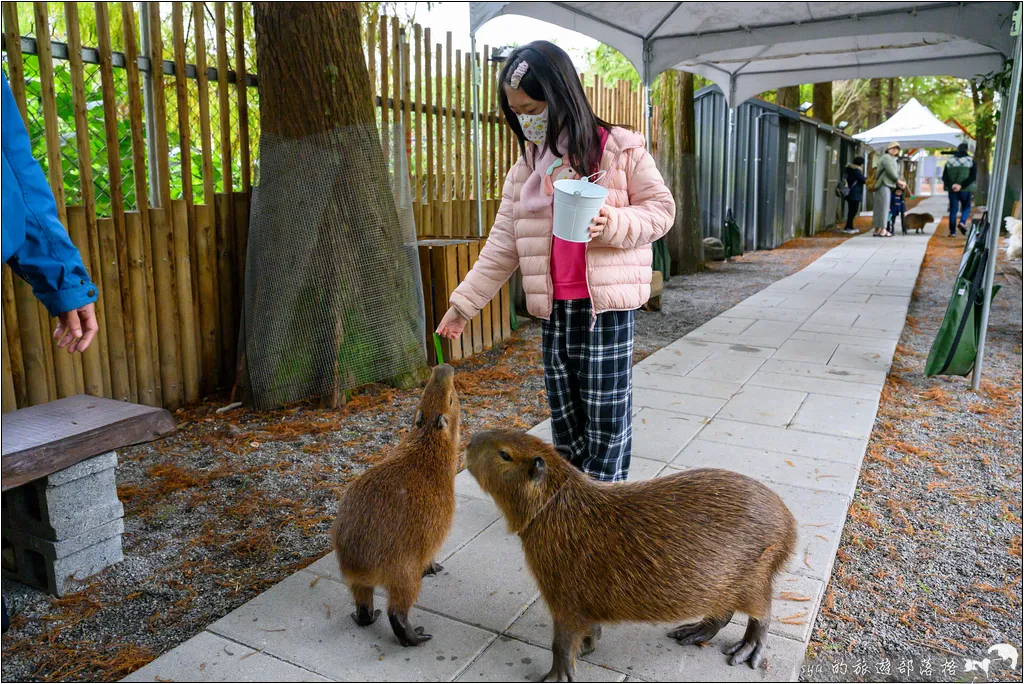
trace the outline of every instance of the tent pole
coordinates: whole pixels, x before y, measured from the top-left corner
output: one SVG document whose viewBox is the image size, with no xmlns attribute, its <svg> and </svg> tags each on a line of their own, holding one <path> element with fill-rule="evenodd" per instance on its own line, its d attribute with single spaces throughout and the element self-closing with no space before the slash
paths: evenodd
<svg viewBox="0 0 1024 684">
<path fill-rule="evenodd" d="M 989 208 L 990 226 L 990 235 L 989 258 L 987 263 L 977 356 L 972 376 L 972 389 L 979 390 L 982 374 L 985 348 L 998 250 L 999 234 L 1004 221 L 1002 216 L 1008 170 L 1012 134 L 1016 115 L 1016 104 L 1020 93 L 1022 36 L 1018 34 L 1015 47 L 1011 81 L 1007 97 L 1001 97 L 999 126 L 1003 141 L 996 151 L 995 169 L 999 171 L 998 183 L 995 194 L 991 193 L 986 203 Z"/>
<path fill-rule="evenodd" d="M 643 71 L 642 77 L 643 87 L 644 109 L 645 129 L 644 133 L 646 152 L 651 153 L 651 137 L 652 101 L 651 89 L 652 81 L 650 63 L 652 56 L 652 49 L 647 40 L 645 38 L 643 46 L 643 63 L 642 67 Z"/>
<path fill-rule="evenodd" d="M 473 158 L 475 185 L 475 199 L 477 222 L 477 236 L 482 237 L 484 233 L 482 192 L 480 128 L 480 72 L 477 58 L 476 35 L 471 32 L 472 95 L 473 147 Z M 486 60 L 487 56 L 485 54 L 482 58 Z"/>
</svg>

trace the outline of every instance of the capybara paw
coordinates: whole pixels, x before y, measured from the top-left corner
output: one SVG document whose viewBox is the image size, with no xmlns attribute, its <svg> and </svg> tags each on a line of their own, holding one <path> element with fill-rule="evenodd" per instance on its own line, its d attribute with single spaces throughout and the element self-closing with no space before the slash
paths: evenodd
<svg viewBox="0 0 1024 684">
<path fill-rule="evenodd" d="M 431 562 L 423 572 L 423 577 L 431 576 L 435 576 L 439 573 L 444 569 L 441 565 L 435 562 Z"/>
<path fill-rule="evenodd" d="M 400 641 L 404 647 L 417 646 L 432 639 L 432 635 L 424 632 L 424 628 L 421 626 L 413 629 L 411 634 L 407 633 L 404 637 L 400 637 Z"/>
<path fill-rule="evenodd" d="M 380 609 L 371 611 L 365 608 L 357 608 L 357 610 L 352 613 L 351 616 L 355 623 L 360 626 L 367 626 L 372 624 L 377 620 L 381 613 Z"/>
<path fill-rule="evenodd" d="M 697 623 L 681 625 L 668 633 L 669 638 L 675 639 L 682 645 L 702 644 L 712 640 L 723 627 L 731 620 L 731 613 L 726 619 L 706 618 Z"/>
<path fill-rule="evenodd" d="M 723 653 L 730 656 L 728 663 L 734 666 L 747 662 L 752 669 L 757 669 L 762 663 L 764 659 L 766 643 L 764 639 L 757 638 L 753 639 L 744 638 L 736 643 L 724 649 Z"/>
<path fill-rule="evenodd" d="M 562 670 L 562 668 L 554 667 L 539 681 L 544 682 L 571 682 L 575 681 L 573 674 Z"/>
<path fill-rule="evenodd" d="M 601 625 L 594 625 L 590 630 L 588 634 L 583 637 L 579 654 L 580 657 L 588 655 L 596 650 L 597 644 L 602 635 Z"/>
</svg>

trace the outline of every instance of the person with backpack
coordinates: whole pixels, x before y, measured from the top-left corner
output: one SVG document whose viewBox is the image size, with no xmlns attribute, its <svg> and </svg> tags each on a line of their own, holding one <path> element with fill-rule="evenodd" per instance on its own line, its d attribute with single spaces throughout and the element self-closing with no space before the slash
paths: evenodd
<svg viewBox="0 0 1024 684">
<path fill-rule="evenodd" d="M 860 205 L 863 200 L 863 194 L 866 178 L 862 168 L 866 160 L 861 156 L 857 156 L 844 169 L 845 188 L 842 194 L 847 206 L 847 217 L 844 232 L 848 234 L 854 234 L 858 232 L 854 226 L 854 221 L 859 211 Z"/>
<path fill-rule="evenodd" d="M 948 161 L 943 170 L 942 177 L 943 186 L 947 189 L 949 200 L 949 237 L 954 237 L 957 230 L 966 235 L 966 225 L 970 212 L 977 174 L 977 167 L 973 160 L 968 153 L 968 143 L 961 143 L 954 154 L 953 158 Z"/>
<path fill-rule="evenodd" d="M 896 188 L 900 177 L 898 159 L 901 149 L 900 143 L 894 141 L 890 143 L 875 164 L 872 178 L 873 204 L 873 236 L 890 236 L 887 227 L 892 189 Z"/>
</svg>

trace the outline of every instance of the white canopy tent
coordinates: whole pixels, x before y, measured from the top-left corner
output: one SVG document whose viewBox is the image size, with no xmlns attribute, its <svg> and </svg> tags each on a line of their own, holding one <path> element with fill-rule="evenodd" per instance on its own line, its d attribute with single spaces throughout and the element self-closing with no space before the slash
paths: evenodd
<svg viewBox="0 0 1024 684">
<path fill-rule="evenodd" d="M 730 105 L 730 121 L 738 104 L 761 92 L 786 86 L 858 78 L 941 75 L 969 78 L 1002 70 L 1009 59 L 1015 61 L 1009 91 L 1001 94 L 1000 103 L 1015 103 L 1019 92 L 1021 42 L 1011 31 L 1014 13 L 1020 11 L 1020 2 L 889 2 L 883 3 L 787 2 L 760 3 L 702 2 L 512 2 L 470 2 L 470 27 L 474 53 L 476 29 L 500 14 L 516 14 L 536 18 L 589 36 L 619 50 L 635 65 L 648 91 L 656 76 L 667 69 L 681 69 L 705 77 L 720 86 Z M 998 125 L 989 207 L 993 208 L 992 255 L 997 247 L 1015 106 L 1004 109 Z M 990 259 L 982 319 L 983 328 L 974 375 L 974 387 L 979 386 L 995 259 Z M 479 142 L 475 142 L 475 170 L 479 187 Z M 478 87 L 473 88 L 474 113 L 479 109 Z M 477 197 L 478 217 L 482 217 L 481 201 Z"/>
<path fill-rule="evenodd" d="M 890 143 L 899 142 L 904 149 L 946 147 L 955 147 L 962 142 L 970 142 L 970 138 L 960 129 L 948 126 L 936 117 L 930 110 L 913 98 L 883 123 L 867 131 L 853 136 L 877 150 L 881 150 Z"/>
</svg>

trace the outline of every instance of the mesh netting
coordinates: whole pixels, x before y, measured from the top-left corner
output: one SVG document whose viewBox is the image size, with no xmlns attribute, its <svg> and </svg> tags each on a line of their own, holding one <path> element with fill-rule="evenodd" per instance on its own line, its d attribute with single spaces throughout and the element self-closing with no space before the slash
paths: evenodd
<svg viewBox="0 0 1024 684">
<path fill-rule="evenodd" d="M 425 367 L 424 309 L 407 161 L 404 149 L 390 150 L 390 160 L 383 155 L 376 126 L 339 129 L 300 141 L 280 139 L 264 131 L 260 141 L 261 183 L 254 189 L 246 266 L 244 306 L 239 345 L 239 386 L 246 401 L 257 408 L 270 408 L 314 396 L 329 397 L 364 384 L 413 376 Z M 405 141 L 401 130 L 391 130 L 391 141 Z"/>
</svg>

